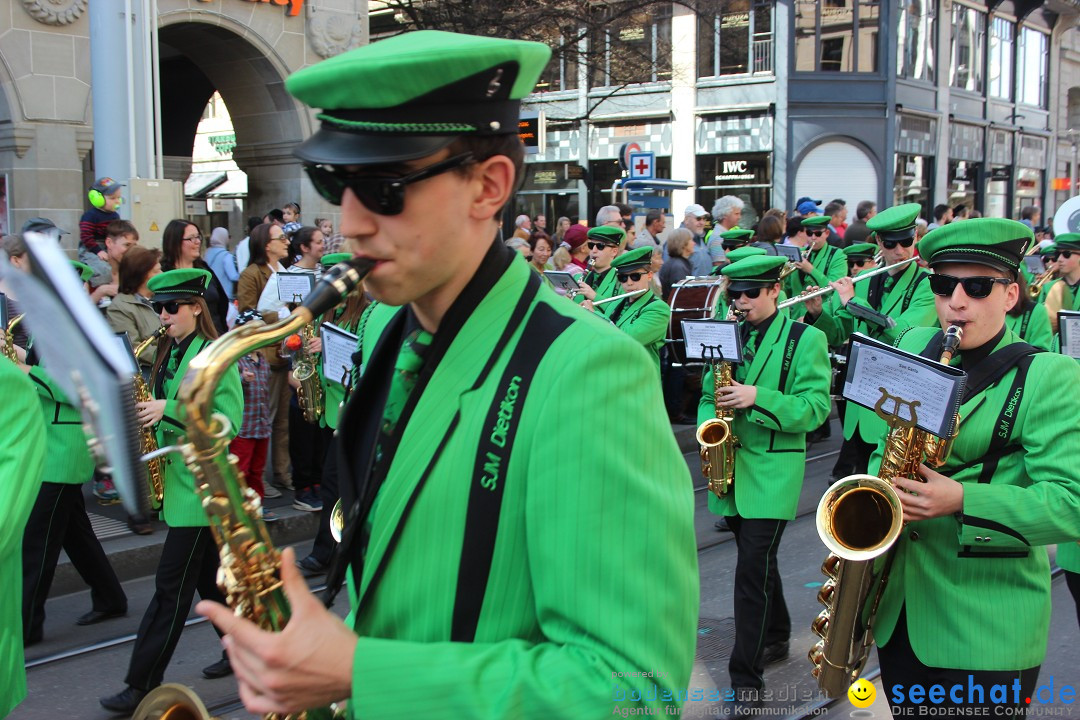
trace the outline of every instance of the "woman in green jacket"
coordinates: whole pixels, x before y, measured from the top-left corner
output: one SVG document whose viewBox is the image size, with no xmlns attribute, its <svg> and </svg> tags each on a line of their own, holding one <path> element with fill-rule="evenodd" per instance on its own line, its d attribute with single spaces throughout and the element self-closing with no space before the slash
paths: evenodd
<svg viewBox="0 0 1080 720">
<path fill-rule="evenodd" d="M 215 581 L 220 559 L 193 477 L 180 457 L 174 454 L 164 457 L 164 494 L 162 518 L 169 526 L 155 580 L 156 588 L 139 628 L 126 680 L 128 687 L 118 694 L 101 699 L 102 706 L 114 712 L 132 713 L 146 694 L 162 682 L 164 672 L 179 639 L 196 590 L 203 599 L 225 600 Z M 155 427 L 159 448 L 185 442 L 184 410 L 177 398 L 181 382 L 192 359 L 218 336 L 204 296 L 211 274 L 205 270 L 192 268 L 168 271 L 149 280 L 153 304 L 168 332 L 160 343 L 151 382 L 155 399 L 137 404 L 137 417 L 142 426 Z M 224 375 L 215 395 L 214 411 L 225 416 L 230 424 L 227 440 L 234 436 L 242 423 L 243 397 L 239 374 L 234 371 Z M 203 670 L 205 676 L 216 679 L 232 672 L 224 658 Z"/>
</svg>

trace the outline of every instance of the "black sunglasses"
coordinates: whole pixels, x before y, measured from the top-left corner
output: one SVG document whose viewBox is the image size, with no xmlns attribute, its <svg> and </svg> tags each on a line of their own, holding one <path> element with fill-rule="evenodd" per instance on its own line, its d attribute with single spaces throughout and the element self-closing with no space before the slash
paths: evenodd
<svg viewBox="0 0 1080 720">
<path fill-rule="evenodd" d="M 601 250 L 610 247 L 615 247 L 615 245 L 611 245 L 606 243 L 589 241 L 587 244 L 590 249 Z"/>
<path fill-rule="evenodd" d="M 806 230 L 806 234 L 811 237 L 818 237 L 826 234 L 826 230 L 810 230 Z"/>
<path fill-rule="evenodd" d="M 402 176 L 391 178 L 381 178 L 349 171 L 340 166 L 328 165 L 305 165 L 305 170 L 318 193 L 327 201 L 340 206 L 345 189 L 351 189 L 361 203 L 369 210 L 381 215 L 398 215 L 404 210 L 405 190 L 408 185 L 430 178 L 465 165 L 474 159 L 470 151 L 446 159 Z"/>
<path fill-rule="evenodd" d="M 648 271 L 632 271 L 634 272 L 622 273 L 617 273 L 617 280 L 621 283 L 625 282 L 629 280 L 636 282 L 646 275 Z"/>
<path fill-rule="evenodd" d="M 761 292 L 761 288 L 752 288 L 750 289 L 741 291 L 739 290 L 728 290 L 728 295 L 731 300 L 737 300 L 745 294 L 750 299 L 754 299 L 758 298 Z"/>
<path fill-rule="evenodd" d="M 155 312 L 160 315 L 163 309 L 169 314 L 174 315 L 179 311 L 179 307 L 185 305 L 191 305 L 195 303 L 173 300 L 175 301 L 159 302 L 152 302 L 151 304 Z"/>
<path fill-rule="evenodd" d="M 979 299 L 986 298 L 992 291 L 994 285 L 999 283 L 1007 286 L 1014 281 L 1006 278 L 979 276 L 960 278 L 948 275 L 935 274 L 929 276 L 931 290 L 936 296 L 951 297 L 958 283 L 962 285 L 967 296 L 973 299 Z"/>
<path fill-rule="evenodd" d="M 1074 251 L 1065 250 L 1063 251 L 1056 252 L 1049 256 L 1051 260 L 1056 262 L 1062 257 L 1068 259 L 1072 257 Z"/>
<path fill-rule="evenodd" d="M 914 238 L 907 238 L 902 240 L 882 240 L 880 241 L 883 248 L 893 250 L 898 244 L 905 248 L 911 247 L 914 243 Z"/>
</svg>

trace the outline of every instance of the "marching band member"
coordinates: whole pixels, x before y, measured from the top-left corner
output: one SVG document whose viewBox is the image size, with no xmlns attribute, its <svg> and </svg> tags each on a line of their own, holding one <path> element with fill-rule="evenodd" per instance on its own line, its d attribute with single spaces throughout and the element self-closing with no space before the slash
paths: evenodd
<svg viewBox="0 0 1080 720">
<path fill-rule="evenodd" d="M 1055 243 L 1048 243 L 1041 246 L 1038 252 L 1043 260 L 1046 270 L 1052 273 L 1049 280 L 1044 283 L 1038 296 L 1035 301 L 1045 309 L 1051 328 L 1052 333 L 1056 336 L 1058 332 L 1058 311 L 1062 309 L 1070 309 L 1076 296 L 1061 276 L 1060 263 L 1061 255 Z M 1022 269 L 1030 284 L 1034 280 L 1034 276 L 1029 273 L 1026 266 Z"/>
<path fill-rule="evenodd" d="M 928 273 L 913 262 L 899 265 L 913 257 L 916 220 L 922 207 L 916 202 L 885 209 L 868 221 L 867 226 L 873 233 L 886 265 L 896 267 L 869 280 L 855 285 L 848 276 L 829 284 L 836 289 L 836 298 L 823 308 L 822 300 L 818 298 L 806 302 L 807 321 L 825 332 L 831 346 L 837 347 L 845 343 L 852 332 L 856 331 L 890 344 L 908 327 L 935 326 L 934 299 L 927 280 Z M 872 411 L 852 404 L 845 412 L 844 423 L 845 446 L 833 472 L 836 478 L 856 472 L 864 472 L 877 440 L 885 433 L 885 423 Z M 847 306 L 851 303 L 887 316 L 889 323 L 881 325 L 856 317 Z"/>
<path fill-rule="evenodd" d="M 1080 233 L 1065 233 L 1055 237 L 1054 248 L 1054 253 L 1057 264 L 1057 273 L 1061 279 L 1062 283 L 1069 292 L 1061 309 L 1070 310 L 1080 310 Z"/>
<path fill-rule="evenodd" d="M 643 345 L 653 358 L 659 373 L 660 350 L 664 343 L 671 314 L 670 306 L 651 291 L 650 284 L 654 274 L 651 269 L 653 247 L 643 247 L 624 253 L 611 262 L 621 287 L 621 294 L 641 291 L 639 295 L 606 304 L 603 312 L 615 325 Z"/>
<path fill-rule="evenodd" d="M 73 405 L 44 367 L 26 365 L 26 352 L 19 347 L 20 368 L 28 375 L 38 393 L 41 414 L 45 423 L 48 451 L 41 474 L 42 482 L 25 528 L 22 550 L 23 570 L 22 582 L 23 638 L 25 647 L 42 641 L 46 599 L 54 576 L 61 549 L 65 551 L 82 578 L 91 588 L 92 609 L 76 620 L 76 625 L 89 625 L 122 616 L 127 612 L 127 597 L 93 529 L 85 507 L 82 485 L 93 477 L 95 462 L 88 447 L 80 409 Z M 94 271 L 86 264 L 71 261 L 86 290 Z"/>
<path fill-rule="evenodd" d="M 161 518 L 169 527 L 157 569 L 154 594 L 143 617 L 132 652 L 124 691 L 100 699 L 101 706 L 116 713 L 132 713 L 146 694 L 160 684 L 178 642 L 196 590 L 201 598 L 225 601 L 215 579 L 219 565 L 218 551 L 192 474 L 180 457 L 174 454 L 163 457 L 164 495 Z M 152 301 L 168 331 L 160 342 L 151 382 L 155 399 L 137 404 L 137 418 L 142 426 L 155 426 L 159 448 L 181 444 L 186 429 L 177 392 L 191 360 L 218 336 L 204 296 L 212 274 L 204 269 L 177 269 L 158 274 L 149 280 Z M 243 397 L 239 371 L 225 374 L 215 394 L 214 410 L 229 419 L 230 440 L 241 427 Z M 221 660 L 203 669 L 204 676 L 212 679 L 232 673 L 224 653 Z"/>
<path fill-rule="evenodd" d="M 1046 650 L 1051 606 L 1049 564 L 1045 544 L 1073 542 L 1080 533 L 1080 466 L 1074 461 L 1080 451 L 1080 412 L 1072 394 L 1061 390 L 1080 386 L 1080 365 L 1066 357 L 1033 349 L 1006 326 L 1005 313 L 1016 301 L 1019 289 L 1015 279 L 1033 232 L 1021 223 L 1003 219 L 972 219 L 934 229 L 920 243 L 920 252 L 935 272 L 929 278 L 941 327 L 958 326 L 964 330 L 959 350 L 950 363 L 966 371 L 968 380 L 959 410 L 962 419 L 949 461 L 938 471 L 922 465 L 919 472 L 923 481 L 894 478 L 907 525 L 901 534 L 874 628 L 884 687 L 892 704 L 916 715 L 918 705 L 906 691 L 915 684 L 964 687 L 963 698 L 947 693 L 941 708 L 1003 707 L 1022 713 L 1033 690 Z M 943 332 L 935 328 L 912 328 L 899 339 L 898 347 L 938 359 Z M 991 695 L 993 685 L 1007 686 L 1005 702 L 996 704 Z M 882 433 L 871 467 L 876 471 L 885 439 Z"/>
<path fill-rule="evenodd" d="M 716 416 L 717 405 L 736 409 L 732 429 L 740 444 L 735 454 L 734 487 L 722 498 L 709 494 L 709 511 L 724 516 L 736 539 L 738 552 L 734 593 L 736 637 L 729 665 L 731 685 L 736 691 L 735 712 L 742 713 L 761 704 L 759 693 L 764 684 L 764 665 L 787 658 L 791 627 L 777 564 L 777 552 L 785 525 L 794 518 L 804 476 L 806 435 L 828 416 L 830 372 L 825 335 L 820 331 L 792 320 L 775 308 L 780 290 L 779 273 L 786 259 L 775 256 L 751 256 L 726 265 L 720 272 L 730 280 L 728 295 L 746 318 L 741 324 L 745 361 L 735 367 L 731 386 L 716 388 L 712 368 L 704 372 L 698 424 Z"/>
<path fill-rule="evenodd" d="M 359 256 L 377 261 L 364 283 L 377 301 L 364 333 L 362 374 L 339 421 L 339 479 L 346 524 L 338 557 L 352 569 L 348 626 L 311 595 L 298 570 L 284 563 L 281 576 L 294 613 L 282 633 L 265 633 L 224 606 L 202 602 L 198 608 L 223 630 L 245 703 L 253 713 L 292 712 L 348 698 L 349 717 L 596 717 L 613 711 L 613 672 L 629 672 L 614 682 L 635 696 L 626 706 L 678 707 L 672 693 L 688 685 L 693 657 L 698 590 L 690 477 L 663 413 L 653 362 L 637 341 L 566 303 L 497 239 L 497 219 L 513 191 L 524 153 L 516 131 L 521 98 L 532 89 L 551 51 L 539 43 L 423 31 L 408 33 L 347 52 L 293 74 L 286 86 L 300 100 L 321 110 L 322 128 L 296 150 L 322 197 L 342 207 L 341 228 Z M 650 440 L 628 454 L 618 443 L 581 457 L 573 473 L 551 460 L 550 447 L 575 442 L 581 427 L 629 427 Z M 605 368 L 580 408 L 581 425 L 563 423 L 565 409 L 548 390 L 571 366 Z M 663 670 L 665 677 L 629 677 L 630 667 Z M 336 590 L 345 566 L 335 562 L 326 582 Z"/>
<path fill-rule="evenodd" d="M 823 286 L 847 276 L 846 258 L 842 249 L 828 244 L 829 225 L 831 218 L 827 216 L 810 216 L 802 219 L 800 223 L 801 232 L 789 240 L 790 244 L 802 246 L 806 251 L 801 262 L 797 264 L 798 271 L 789 274 L 785 288 L 794 297 L 803 292 L 810 286 Z M 805 245 L 801 240 L 800 235 L 806 235 Z"/>
<path fill-rule="evenodd" d="M 577 302 L 601 300 L 615 296 L 618 292 L 617 274 L 611 271 L 612 263 L 625 246 L 626 234 L 623 229 L 608 225 L 604 225 L 587 230 L 587 241 L 593 266 L 579 283 L 581 291 L 577 297 L 582 299 Z"/>
<path fill-rule="evenodd" d="M 1028 280 L 1022 272 L 1017 275 L 1017 283 L 1019 287 L 1017 302 L 1007 311 L 1006 320 L 1006 326 L 1018 336 L 1030 344 L 1043 350 L 1051 350 L 1054 338 L 1049 318 L 1044 306 L 1035 299 L 1030 298 L 1028 291 Z"/>
</svg>

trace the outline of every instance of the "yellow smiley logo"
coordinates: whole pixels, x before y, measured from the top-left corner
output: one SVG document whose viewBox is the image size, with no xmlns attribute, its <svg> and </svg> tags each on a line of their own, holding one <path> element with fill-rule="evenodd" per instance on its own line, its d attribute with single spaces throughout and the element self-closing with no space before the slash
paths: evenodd
<svg viewBox="0 0 1080 720">
<path fill-rule="evenodd" d="M 876 690 L 873 684 L 864 679 L 860 679 L 851 685 L 848 691 L 848 695 L 849 699 L 854 706 L 858 708 L 868 708 L 873 704 L 876 696 Z"/>
</svg>

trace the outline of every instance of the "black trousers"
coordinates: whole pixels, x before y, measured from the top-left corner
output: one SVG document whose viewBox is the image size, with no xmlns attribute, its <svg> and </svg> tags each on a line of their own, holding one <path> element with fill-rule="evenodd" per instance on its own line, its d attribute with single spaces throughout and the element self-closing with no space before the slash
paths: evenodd
<svg viewBox="0 0 1080 720">
<path fill-rule="evenodd" d="M 320 514 L 320 524 L 310 554 L 325 565 L 329 564 L 337 545 L 331 533 L 331 522 L 332 510 L 339 497 L 337 447 L 339 440 L 337 436 L 331 433 L 328 448 L 326 453 L 320 490 L 320 498 L 323 504 L 323 510 Z"/>
<path fill-rule="evenodd" d="M 911 646 L 908 633 L 905 608 L 901 612 L 896 626 L 887 646 L 878 648 L 882 687 L 894 717 L 915 717 L 928 707 L 940 709 L 940 714 L 952 714 L 948 711 L 978 707 L 988 709 L 987 716 L 1001 715 L 1002 711 L 993 708 L 1015 708 L 1009 714 L 1022 714 L 1028 707 L 1026 699 L 1032 697 L 1041 666 L 1021 670 L 1001 671 L 969 670 L 930 667 L 919 661 Z M 945 692 L 943 701 L 939 704 L 933 703 L 925 695 L 918 704 L 911 702 L 908 691 L 915 684 L 921 685 L 927 693 L 933 685 L 941 685 Z M 991 688 L 996 685 L 1002 685 L 1006 687 L 1005 698 L 1009 703 L 995 703 L 991 698 Z M 1018 678 L 1020 682 L 1017 704 L 1012 702 L 1015 696 L 1014 683 Z M 953 686 L 960 686 L 954 698 L 951 692 Z"/>
<path fill-rule="evenodd" d="M 783 592 L 777 561 L 777 552 L 787 520 L 750 519 L 728 515 L 727 520 L 736 540 L 738 553 L 734 584 L 735 642 L 729 664 L 729 671 L 732 687 L 761 689 L 764 684 L 764 665 L 762 659 L 764 648 L 769 645 L 790 640 L 791 623 Z"/>
<path fill-rule="evenodd" d="M 225 597 L 216 584 L 216 575 L 219 564 L 218 552 L 210 527 L 178 527 L 169 529 L 164 544 L 155 580 L 155 593 L 148 606 L 139 627 L 126 680 L 127 685 L 147 691 L 161 684 L 166 669 L 174 652 L 190 610 L 196 589 L 202 599 L 225 603 Z"/>
<path fill-rule="evenodd" d="M 100 543 L 94 533 L 87 514 L 81 485 L 43 482 L 24 531 L 22 552 L 23 570 L 23 641 L 36 641 L 42 637 L 45 614 L 45 604 L 54 576 L 61 548 L 65 551 L 82 579 L 91 589 L 92 610 L 106 612 L 127 612 L 127 597 Z"/>
<path fill-rule="evenodd" d="M 1076 604 L 1078 624 L 1080 624 L 1080 573 L 1072 572 L 1067 570 L 1063 570 L 1067 585 L 1074 600 L 1075 606 Z"/>
<path fill-rule="evenodd" d="M 316 484 L 320 483 L 323 475 L 323 467 L 332 430 L 305 421 L 294 394 L 289 410 L 289 449 L 294 489 L 297 493 L 310 489 Z"/>
</svg>

